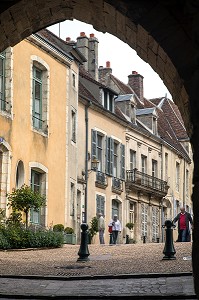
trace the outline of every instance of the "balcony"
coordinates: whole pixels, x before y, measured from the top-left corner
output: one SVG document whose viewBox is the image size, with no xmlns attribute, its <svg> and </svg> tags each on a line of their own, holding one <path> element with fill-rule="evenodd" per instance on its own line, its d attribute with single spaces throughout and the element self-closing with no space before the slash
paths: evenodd
<svg viewBox="0 0 199 300">
<path fill-rule="evenodd" d="M 114 192 L 120 194 L 121 194 L 121 193 L 123 190 L 123 183 L 121 179 L 114 177 L 112 177 L 112 192 Z"/>
<path fill-rule="evenodd" d="M 97 171 L 96 174 L 96 179 L 95 184 L 96 186 L 104 189 L 106 188 L 108 184 L 107 182 L 107 178 L 106 174 L 100 171 Z"/>
<path fill-rule="evenodd" d="M 167 194 L 169 186 L 168 187 L 167 182 L 160 179 L 138 171 L 137 169 L 132 169 L 134 170 L 127 170 L 126 173 L 127 177 L 126 182 L 126 189 L 133 190 L 137 190 L 142 191 L 148 193 L 152 193 L 157 196 L 163 197 Z"/>
</svg>

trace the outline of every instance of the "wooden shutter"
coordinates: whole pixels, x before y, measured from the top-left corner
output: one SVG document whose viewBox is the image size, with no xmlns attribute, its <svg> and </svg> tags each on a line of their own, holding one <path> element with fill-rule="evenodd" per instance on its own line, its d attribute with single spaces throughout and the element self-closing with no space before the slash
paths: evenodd
<svg viewBox="0 0 199 300">
<path fill-rule="evenodd" d="M 92 142 L 91 149 L 91 159 L 97 158 L 97 131 L 92 129 L 91 132 L 91 140 L 92 138 L 91 144 Z"/>
<path fill-rule="evenodd" d="M 120 174 L 120 178 L 123 180 L 125 180 L 125 145 L 121 144 L 120 147 L 120 156 L 121 154 L 120 163 L 120 167 L 121 169 Z"/>
</svg>

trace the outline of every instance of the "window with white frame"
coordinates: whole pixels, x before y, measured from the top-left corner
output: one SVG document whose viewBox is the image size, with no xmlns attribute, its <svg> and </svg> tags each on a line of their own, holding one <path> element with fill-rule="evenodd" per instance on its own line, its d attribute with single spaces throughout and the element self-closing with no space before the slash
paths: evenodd
<svg viewBox="0 0 199 300">
<path fill-rule="evenodd" d="M 136 168 L 136 151 L 135 151 L 131 149 L 130 150 L 130 170 L 132 170 Z"/>
<path fill-rule="evenodd" d="M 168 178 L 168 153 L 165 153 L 165 179 L 167 182 Z"/>
<path fill-rule="evenodd" d="M 48 126 L 49 94 L 49 68 L 47 64 L 41 59 L 37 58 L 39 60 L 37 60 L 33 56 L 32 65 L 32 122 L 33 128 L 46 134 L 48 133 Z"/>
<path fill-rule="evenodd" d="M 109 91 L 108 90 L 104 90 L 101 94 L 102 94 L 102 101 L 104 108 L 112 112 L 114 112 L 114 95 Z"/>
<path fill-rule="evenodd" d="M 186 170 L 186 181 L 185 179 L 186 185 L 186 197 L 189 198 L 189 170 Z"/>
<path fill-rule="evenodd" d="M 1 110 L 5 110 L 6 105 L 4 104 L 6 104 L 5 95 L 5 60 L 6 60 L 5 56 L 5 52 L 1 52 L 3 53 L 0 53 L 0 108 Z"/>
<path fill-rule="evenodd" d="M 104 139 L 105 139 L 104 135 L 101 133 L 95 130 L 92 130 L 91 133 L 92 144 L 91 147 L 91 160 L 96 159 L 99 161 L 98 167 L 98 171 L 103 172 L 104 172 L 105 168 L 104 164 L 105 164 L 104 160 L 105 152 L 105 146 L 104 148 L 105 143 Z"/>
<path fill-rule="evenodd" d="M 135 207 L 134 203 L 131 203 L 130 201 L 129 206 L 129 222 L 134 224 L 134 208 L 135 210 L 134 206 Z"/>
<path fill-rule="evenodd" d="M 97 194 L 96 197 L 96 214 L 99 215 L 97 214 L 102 213 L 102 215 L 105 215 L 105 197 L 101 195 Z"/>
<path fill-rule="evenodd" d="M 157 239 L 159 236 L 158 230 L 159 228 L 159 208 L 157 207 L 152 206 L 152 239 L 153 241 L 157 241 Z"/>
<path fill-rule="evenodd" d="M 147 157 L 143 155 L 141 155 L 141 172 L 143 173 L 147 173 Z"/>
<path fill-rule="evenodd" d="M 5 113 L 10 115 L 12 106 L 12 96 L 13 98 L 12 85 L 13 83 L 11 79 L 12 79 L 13 75 L 12 74 L 13 72 L 12 55 L 11 47 L 8 47 L 6 50 L 0 53 L 0 112 Z"/>
<path fill-rule="evenodd" d="M 44 171 L 37 168 L 31 168 L 31 189 L 36 192 L 40 192 L 42 195 L 46 196 L 46 174 Z M 44 226 L 46 225 L 45 214 L 45 207 L 41 207 L 38 211 L 36 211 L 32 208 L 31 210 L 30 208 L 30 223 L 37 225 L 39 224 L 40 225 Z"/>
<path fill-rule="evenodd" d="M 73 109 L 71 111 L 71 139 L 75 144 L 76 142 L 76 111 L 77 110 Z"/>
<path fill-rule="evenodd" d="M 148 205 L 143 203 L 142 205 L 141 203 L 141 232 L 142 236 L 147 236 L 147 226 L 148 210 Z"/>
<path fill-rule="evenodd" d="M 180 165 L 177 161 L 176 164 L 176 191 L 180 192 L 179 191 L 180 185 Z"/>
</svg>

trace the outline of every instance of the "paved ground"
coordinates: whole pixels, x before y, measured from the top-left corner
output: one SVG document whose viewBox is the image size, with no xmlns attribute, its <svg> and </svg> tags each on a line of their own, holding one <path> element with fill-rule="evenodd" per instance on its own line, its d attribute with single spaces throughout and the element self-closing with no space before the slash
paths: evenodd
<svg viewBox="0 0 199 300">
<path fill-rule="evenodd" d="M 52 298 L 57 299 L 113 299 L 117 298 L 130 299 L 196 299 L 194 291 L 192 273 L 191 250 L 191 243 L 175 243 L 176 260 L 162 260 L 163 255 L 164 244 L 152 244 L 143 244 L 121 245 L 112 246 L 106 245 L 89 245 L 90 260 L 86 262 L 77 262 L 79 245 L 66 245 L 62 248 L 58 249 L 19 251 L 0 251 L 0 299 L 48 299 Z"/>
</svg>

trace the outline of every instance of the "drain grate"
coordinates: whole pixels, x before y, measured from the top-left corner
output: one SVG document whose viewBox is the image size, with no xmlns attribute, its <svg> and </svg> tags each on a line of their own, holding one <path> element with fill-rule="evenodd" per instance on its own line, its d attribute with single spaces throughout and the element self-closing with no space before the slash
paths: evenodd
<svg viewBox="0 0 199 300">
<path fill-rule="evenodd" d="M 57 266 L 54 268 L 59 269 L 73 270 L 80 269 L 89 269 L 92 267 L 90 266 L 84 266 L 74 265 L 70 265 L 68 266 Z"/>
</svg>

